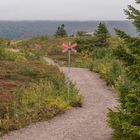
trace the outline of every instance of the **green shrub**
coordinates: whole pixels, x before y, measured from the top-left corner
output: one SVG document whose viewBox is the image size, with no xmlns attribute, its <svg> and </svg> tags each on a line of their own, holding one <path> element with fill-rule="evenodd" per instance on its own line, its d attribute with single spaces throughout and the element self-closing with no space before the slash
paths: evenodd
<svg viewBox="0 0 140 140">
<path fill-rule="evenodd" d="M 78 44 L 77 49 L 77 51 L 81 53 L 81 52 L 89 50 L 87 51 L 93 51 L 93 50 L 95 46 L 94 42 L 94 38 L 92 37 L 85 38 L 81 37 L 80 37 L 78 38 L 77 38 L 75 42 Z"/>
<path fill-rule="evenodd" d="M 67 102 L 67 88 L 65 84 L 58 90 L 57 84 L 56 86 L 54 82 L 49 82 L 47 78 L 46 80 L 42 80 L 36 83 L 31 84 L 26 87 L 21 87 L 16 89 L 10 96 L 12 96 L 8 102 L 3 100 L 4 101 L 0 103 L 1 114 L 0 115 L 0 129 L 1 134 L 4 132 L 9 132 L 7 131 L 18 129 L 27 125 L 33 122 L 36 122 L 42 120 L 47 120 L 51 118 L 59 113 L 63 112 L 67 109 L 68 109 L 72 106 L 81 106 L 81 98 L 82 97 L 78 96 L 78 92 L 73 85 L 71 87 L 70 102 Z M 3 96 L 7 96 L 9 95 L 5 95 Z"/>
<path fill-rule="evenodd" d="M 109 58 L 113 57 L 111 56 L 112 54 L 112 48 L 105 48 L 107 47 L 97 48 L 98 47 L 94 48 L 95 49 L 91 52 L 90 53 L 90 57 L 92 57 L 94 59 L 104 59 L 105 57 Z"/>
<path fill-rule="evenodd" d="M 116 111 L 109 110 L 111 111 L 108 114 L 109 120 L 108 118 L 109 124 L 114 130 L 113 137 L 114 140 L 139 140 L 140 136 L 140 118 L 140 96 L 139 98 L 140 92 L 140 83 L 139 79 L 140 75 L 139 70 L 140 66 L 137 64 L 128 66 L 125 62 L 120 60 L 116 58 L 116 53 L 114 57 L 112 53 L 113 51 L 114 53 L 114 48 L 111 48 L 110 47 L 110 51 L 106 51 L 109 50 L 109 49 L 100 48 L 96 48 L 94 52 L 95 53 L 90 54 L 93 59 L 89 67 L 91 71 L 92 70 L 100 73 L 102 77 L 106 79 L 108 84 L 113 85 L 118 93 L 119 96 L 120 106 L 118 106 Z M 121 55 L 122 51 L 118 49 L 120 48 L 115 48 L 116 49 L 120 51 L 121 52 L 117 55 Z M 121 56 L 120 57 L 117 58 L 121 58 Z"/>
<path fill-rule="evenodd" d="M 25 55 L 22 53 L 16 53 L 4 48 L 0 48 L 0 60 L 4 60 L 17 61 L 26 61 Z"/>
<path fill-rule="evenodd" d="M 78 94 L 78 90 L 71 83 L 70 87 L 70 91 L 69 102 L 68 99 L 67 90 L 68 88 L 65 82 L 65 78 L 63 73 L 59 72 L 58 67 L 49 65 L 43 63 L 39 61 L 18 62 L 8 61 L 0 61 L 0 86 L 3 86 L 0 89 L 0 136 L 10 131 L 18 129 L 28 125 L 31 123 L 50 119 L 60 113 L 64 113 L 64 111 L 73 107 L 82 107 L 82 97 Z"/>
</svg>

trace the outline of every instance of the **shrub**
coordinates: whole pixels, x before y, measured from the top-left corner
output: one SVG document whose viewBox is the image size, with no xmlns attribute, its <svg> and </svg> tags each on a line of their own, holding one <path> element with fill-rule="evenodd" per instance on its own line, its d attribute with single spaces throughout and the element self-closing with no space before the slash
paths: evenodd
<svg viewBox="0 0 140 140">
<path fill-rule="evenodd" d="M 78 90 L 71 83 L 70 88 L 71 89 L 70 94 L 69 103 L 67 99 L 68 98 L 67 91 L 67 85 L 65 82 L 65 78 L 63 74 L 59 72 L 58 68 L 54 66 L 44 64 L 39 61 L 18 62 L 8 61 L 0 61 L 0 85 L 2 89 L 0 87 L 0 136 L 10 131 L 15 130 L 30 124 L 31 123 L 50 119 L 56 115 L 60 113 L 64 113 L 64 111 L 73 107 L 82 107 L 82 97 L 78 94 Z"/>
<path fill-rule="evenodd" d="M 23 53 L 19 53 L 11 52 L 11 51 L 4 48 L 1 48 L 0 51 L 0 60 L 4 60 L 17 61 L 26 61 L 25 55 Z"/>
<path fill-rule="evenodd" d="M 74 86 L 71 86 L 70 102 L 67 102 L 67 88 L 65 84 L 61 89 L 59 86 L 59 91 L 57 85 L 54 85 L 56 84 L 47 80 L 42 80 L 36 83 L 31 84 L 26 87 L 21 87 L 16 89 L 10 96 L 14 97 L 8 101 L 9 102 L 3 100 L 0 104 L 1 113 L 0 118 L 1 121 L 0 126 L 1 134 L 4 132 L 9 132 L 7 131 L 18 129 L 29 124 L 30 123 L 42 120 L 47 120 L 51 118 L 57 114 L 63 112 L 67 109 L 68 109 L 72 106 L 81 106 L 81 98 L 82 97 L 78 96 L 78 92 L 79 91 L 75 90 Z M 9 96 L 5 94 L 4 96 Z"/>
</svg>

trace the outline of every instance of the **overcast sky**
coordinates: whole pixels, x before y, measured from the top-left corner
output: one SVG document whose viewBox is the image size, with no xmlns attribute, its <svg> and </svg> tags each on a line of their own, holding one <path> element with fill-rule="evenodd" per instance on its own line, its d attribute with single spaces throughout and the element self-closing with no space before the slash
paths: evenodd
<svg viewBox="0 0 140 140">
<path fill-rule="evenodd" d="M 133 4 L 135 0 L 0 0 L 0 20 L 123 20 L 127 18 L 124 14 L 123 9 L 126 9 L 128 4 Z"/>
</svg>

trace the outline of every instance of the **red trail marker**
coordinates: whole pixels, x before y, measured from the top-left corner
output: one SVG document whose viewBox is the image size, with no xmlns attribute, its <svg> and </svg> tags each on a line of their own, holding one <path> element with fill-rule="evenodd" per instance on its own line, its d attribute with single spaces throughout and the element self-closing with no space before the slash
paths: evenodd
<svg viewBox="0 0 140 140">
<path fill-rule="evenodd" d="M 62 52 L 64 53 L 69 51 L 69 50 L 75 53 L 78 51 L 74 48 L 78 45 L 76 43 L 71 45 L 70 44 L 68 45 L 64 43 L 63 46 L 64 46 L 64 50 Z"/>
<path fill-rule="evenodd" d="M 75 43 L 71 45 L 71 42 L 68 43 L 70 44 L 67 44 L 63 43 L 63 48 L 64 46 L 63 52 L 62 50 L 63 53 L 68 52 L 68 74 L 67 78 L 68 90 L 68 103 L 70 99 L 70 81 L 71 83 L 70 78 L 70 72 L 71 58 L 71 52 L 77 53 L 76 52 L 78 51 L 74 48 L 78 45 Z"/>
</svg>

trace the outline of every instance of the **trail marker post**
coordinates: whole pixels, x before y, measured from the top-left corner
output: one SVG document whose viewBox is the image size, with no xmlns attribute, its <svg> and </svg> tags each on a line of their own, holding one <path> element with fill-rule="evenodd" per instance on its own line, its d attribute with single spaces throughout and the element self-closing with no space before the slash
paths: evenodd
<svg viewBox="0 0 140 140">
<path fill-rule="evenodd" d="M 68 98 L 67 99 L 69 103 L 70 97 L 70 78 L 71 68 L 70 70 L 71 66 L 71 52 L 77 53 L 76 52 L 78 51 L 74 48 L 78 45 L 75 43 L 76 44 L 71 44 L 71 42 L 68 43 L 70 44 L 65 44 L 64 42 L 63 46 L 64 48 L 62 52 L 64 53 L 68 52 L 68 73 L 67 77 L 68 91 Z"/>
</svg>

